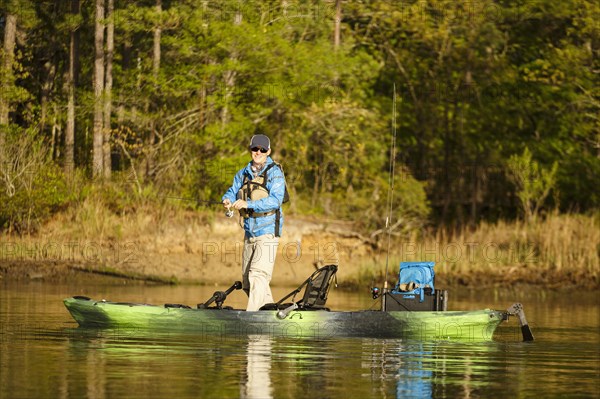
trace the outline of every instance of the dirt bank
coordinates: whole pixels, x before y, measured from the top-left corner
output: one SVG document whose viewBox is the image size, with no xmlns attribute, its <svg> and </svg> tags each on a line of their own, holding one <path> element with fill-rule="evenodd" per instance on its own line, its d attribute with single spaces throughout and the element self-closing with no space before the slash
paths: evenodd
<svg viewBox="0 0 600 399">
<path fill-rule="evenodd" d="M 118 239 L 111 236 L 99 239 L 79 239 L 62 234 L 47 234 L 32 238 L 14 238 L 3 237 L 0 241 L 0 276 L 5 279 L 70 279 L 83 272 L 163 282 L 214 284 L 228 284 L 240 277 L 243 232 L 234 219 L 218 220 L 209 224 L 199 219 L 189 224 L 168 224 L 160 228 L 135 237 L 129 236 Z M 273 285 L 293 285 L 299 283 L 318 266 L 332 263 L 340 265 L 339 279 L 347 279 L 359 273 L 362 264 L 372 261 L 377 255 L 373 248 L 361 240 L 343 232 L 348 224 L 335 221 L 312 221 L 304 219 L 287 221 L 276 256 L 276 267 L 273 279 Z"/>
<path fill-rule="evenodd" d="M 147 281 L 161 283 L 187 283 L 225 286 L 240 278 L 243 233 L 236 219 L 224 219 L 220 213 L 214 219 L 203 215 L 189 214 L 182 218 L 165 218 L 159 222 L 146 215 L 137 215 L 136 219 L 105 220 L 98 230 L 93 231 L 59 220 L 46 226 L 41 234 L 34 237 L 14 237 L 0 236 L 0 278 L 6 280 L 63 280 L 102 278 L 117 278 L 127 281 Z M 397 278 L 398 262 L 410 260 L 436 260 L 436 286 L 465 286 L 474 287 L 507 286 L 524 283 L 554 288 L 582 287 L 592 289 L 600 287 L 596 263 L 587 266 L 573 262 L 561 267 L 553 266 L 552 260 L 539 253 L 540 246 L 534 243 L 519 246 L 501 238 L 474 238 L 465 236 L 458 240 L 439 238 L 422 242 L 416 239 L 392 244 L 389 260 L 389 283 L 394 284 Z M 300 284 L 316 267 L 328 264 L 339 264 L 338 280 L 341 287 L 381 285 L 385 276 L 386 252 L 355 232 L 351 223 L 321 219 L 293 217 L 287 219 L 276 257 L 276 266 L 272 282 L 273 286 L 290 286 Z"/>
</svg>

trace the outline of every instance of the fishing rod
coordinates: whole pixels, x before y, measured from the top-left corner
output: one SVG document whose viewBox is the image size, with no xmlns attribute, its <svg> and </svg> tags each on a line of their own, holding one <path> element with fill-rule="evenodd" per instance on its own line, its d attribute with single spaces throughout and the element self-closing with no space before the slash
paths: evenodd
<svg viewBox="0 0 600 399">
<path fill-rule="evenodd" d="M 192 198 L 172 197 L 166 197 L 169 198 L 175 199 L 179 200 L 184 201 L 194 202 L 198 204 L 213 205 L 223 205 L 223 203 L 219 201 L 209 200 L 196 199 Z M 225 216 L 229 218 L 233 217 L 234 213 L 234 211 L 230 208 L 228 208 L 225 214 Z"/>
<path fill-rule="evenodd" d="M 388 193 L 387 203 L 388 210 L 388 214 L 386 218 L 386 228 L 388 231 L 388 238 L 386 258 L 385 273 L 382 301 L 382 310 L 385 310 L 386 306 L 386 300 L 388 289 L 388 280 L 389 260 L 391 241 L 391 221 L 393 213 L 394 187 L 395 164 L 396 146 L 396 86 L 394 82 L 393 89 L 393 101 L 392 124 L 392 140 L 390 152 L 390 159 Z"/>
</svg>

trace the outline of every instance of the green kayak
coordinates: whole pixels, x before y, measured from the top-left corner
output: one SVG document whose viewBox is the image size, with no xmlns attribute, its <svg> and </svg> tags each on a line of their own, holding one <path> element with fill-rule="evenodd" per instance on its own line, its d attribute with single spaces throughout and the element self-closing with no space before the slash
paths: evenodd
<svg viewBox="0 0 600 399">
<path fill-rule="evenodd" d="M 429 288 L 423 291 L 416 289 L 402 292 L 390 291 L 380 295 L 377 289 L 373 290 L 373 299 L 381 298 L 381 310 L 332 311 L 325 306 L 329 289 L 338 267 L 334 264 L 318 269 L 299 287 L 276 303 L 264 305 L 259 311 L 236 310 L 222 304 L 233 290 L 241 288 L 241 283 L 237 282 L 225 291 L 217 291 L 207 302 L 200 304 L 195 308 L 179 304 L 154 305 L 100 301 L 80 296 L 64 299 L 64 305 L 81 327 L 137 330 L 142 331 L 185 332 L 203 335 L 219 335 L 225 337 L 241 337 L 255 335 L 266 335 L 279 338 L 296 338 L 361 337 L 433 340 L 490 341 L 497 326 L 511 314 L 517 314 L 527 330 L 527 337 L 523 329 L 524 340 L 533 340 L 520 305 L 516 304 L 507 311 L 490 310 L 460 311 L 446 311 L 447 292 Z M 304 288 L 303 298 L 295 302 L 294 297 Z"/>
<path fill-rule="evenodd" d="M 77 297 L 65 299 L 64 304 L 77 322 L 84 327 L 190 332 L 201 334 L 215 334 L 225 336 L 242 336 L 258 334 L 276 337 L 305 338 L 352 337 L 405 338 L 424 340 L 441 339 L 445 340 L 482 341 L 491 340 L 494 331 L 505 317 L 503 312 L 491 310 L 461 311 L 412 312 L 402 311 L 338 311 L 293 309 L 284 319 L 277 316 L 278 310 L 263 310 L 252 312 L 241 310 L 210 308 L 200 309 L 127 303 L 117 303 Z"/>
</svg>

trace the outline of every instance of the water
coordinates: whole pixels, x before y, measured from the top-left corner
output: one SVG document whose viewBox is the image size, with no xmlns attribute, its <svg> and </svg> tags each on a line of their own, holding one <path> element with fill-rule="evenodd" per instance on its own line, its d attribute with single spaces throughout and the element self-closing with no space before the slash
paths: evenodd
<svg viewBox="0 0 600 399">
<path fill-rule="evenodd" d="M 35 282 L 20 284 L 4 282 L 0 285 L 0 398 L 147 398 L 151 397 L 198 398 L 346 398 L 538 397 L 600 397 L 600 307 L 598 293 L 576 291 L 560 294 L 542 290 L 491 291 L 462 295 L 454 289 L 450 301 L 450 309 L 506 308 L 516 300 L 523 302 L 536 342 L 521 343 L 516 318 L 498 329 L 494 343 L 421 342 L 383 339 L 324 339 L 316 341 L 258 337 L 215 337 L 118 331 L 80 330 L 62 305 L 62 298 L 84 294 L 100 299 L 154 303 L 175 302 L 193 305 L 209 298 L 216 287 L 183 287 L 78 283 L 58 284 Z M 373 305 L 367 293 L 347 293 L 337 290 L 330 295 L 330 306 L 336 309 L 362 309 Z M 236 291 L 227 302 L 231 305 L 243 308 L 246 298 Z M 290 290 L 276 288 L 274 295 L 279 298 Z"/>
</svg>

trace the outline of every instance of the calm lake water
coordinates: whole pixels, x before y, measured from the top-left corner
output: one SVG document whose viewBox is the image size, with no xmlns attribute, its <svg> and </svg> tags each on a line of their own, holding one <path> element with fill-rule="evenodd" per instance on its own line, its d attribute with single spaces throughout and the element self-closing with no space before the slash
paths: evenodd
<svg viewBox="0 0 600 399">
<path fill-rule="evenodd" d="M 55 284 L 40 282 L 18 283 L 0 282 L 0 398 L 143 398 L 158 397 L 189 398 L 350 398 L 577 397 L 600 397 L 600 306 L 598 292 L 575 291 L 558 293 L 547 290 L 525 289 L 519 291 L 493 290 L 469 294 L 452 290 L 449 309 L 507 308 L 514 302 L 522 302 L 537 341 L 523 344 L 516 318 L 512 318 L 497 331 L 494 343 L 421 342 L 384 339 L 349 339 L 296 340 L 252 336 L 230 338 L 117 331 L 80 330 L 62 305 L 62 298 L 74 295 L 86 295 L 98 299 L 152 303 L 185 303 L 191 305 L 206 301 L 218 287 L 125 285 L 121 282 Z M 328 304 L 335 309 L 344 310 L 369 308 L 373 303 L 368 292 L 350 293 L 333 289 Z M 232 293 L 227 303 L 235 307 L 245 307 L 245 297 L 240 291 Z M 273 296 L 282 297 L 290 289 L 276 288 Z"/>
</svg>

